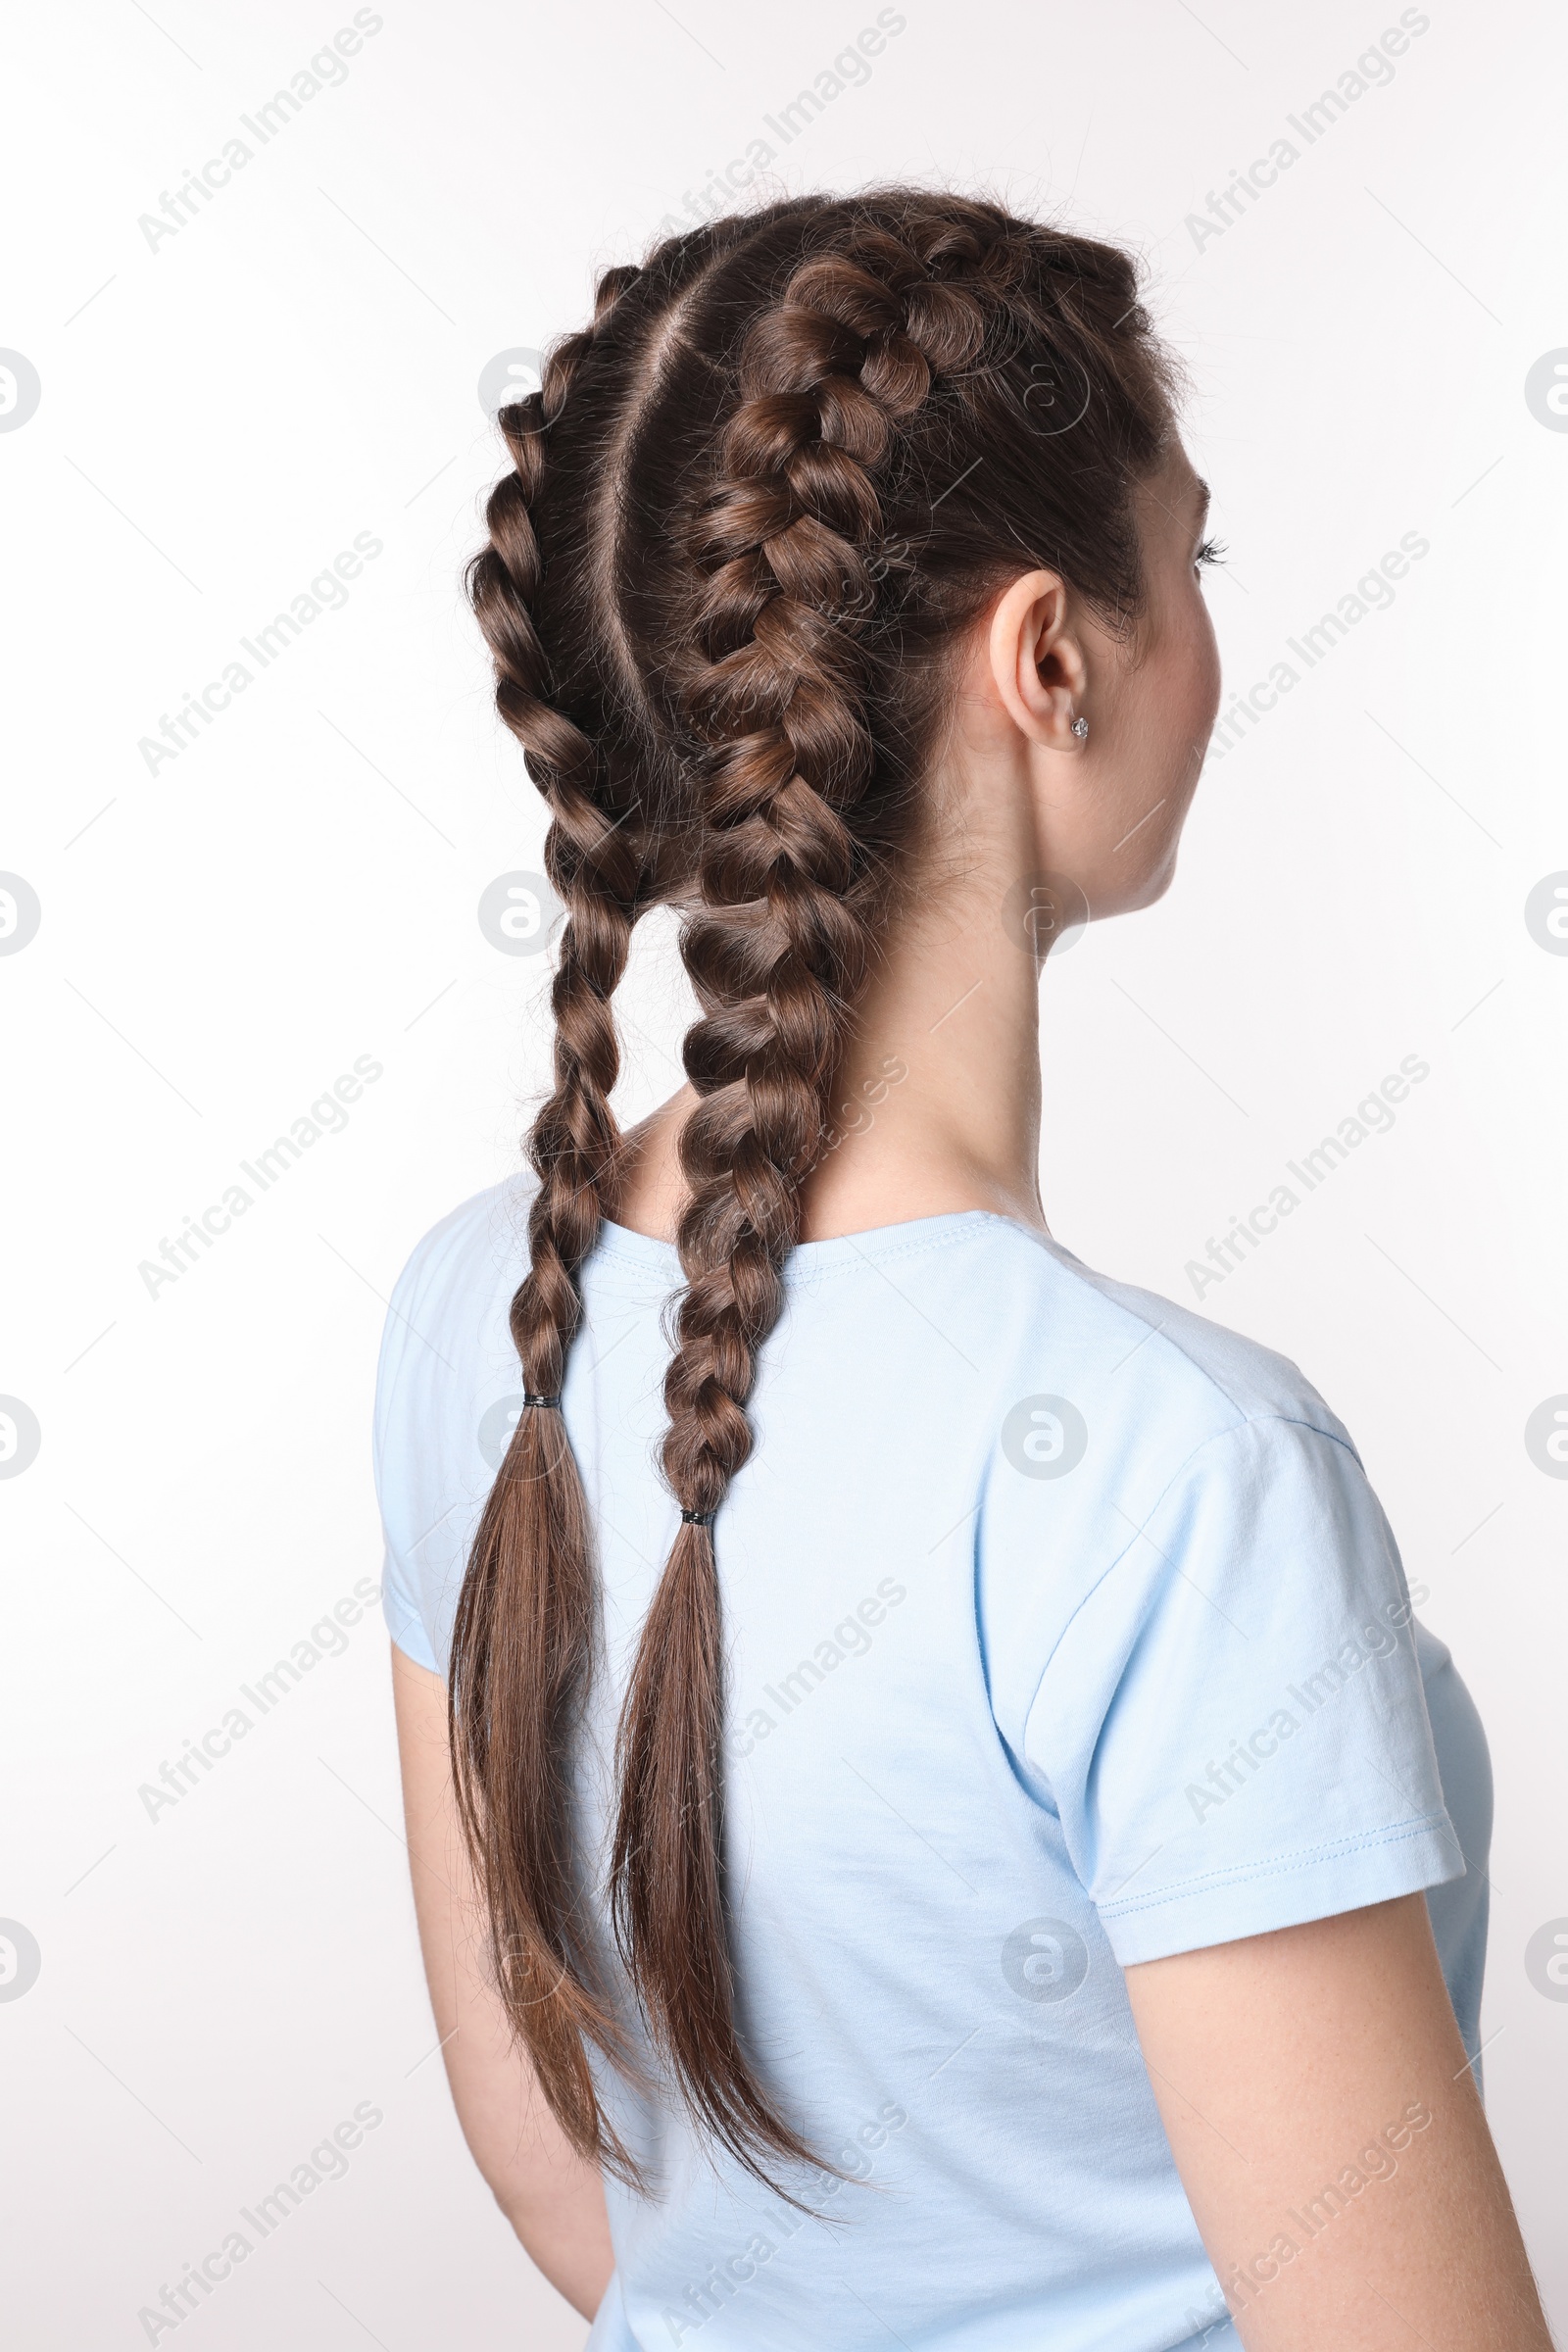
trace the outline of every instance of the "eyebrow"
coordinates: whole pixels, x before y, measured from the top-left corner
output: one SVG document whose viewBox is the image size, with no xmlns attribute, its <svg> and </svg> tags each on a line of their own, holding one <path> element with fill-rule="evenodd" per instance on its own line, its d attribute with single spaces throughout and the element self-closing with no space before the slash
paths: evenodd
<svg viewBox="0 0 1568 2352">
<path fill-rule="evenodd" d="M 1195 477 L 1196 487 L 1199 494 L 1197 509 L 1198 527 L 1201 527 L 1207 516 L 1209 511 L 1211 495 L 1209 485 L 1200 477 Z"/>
</svg>

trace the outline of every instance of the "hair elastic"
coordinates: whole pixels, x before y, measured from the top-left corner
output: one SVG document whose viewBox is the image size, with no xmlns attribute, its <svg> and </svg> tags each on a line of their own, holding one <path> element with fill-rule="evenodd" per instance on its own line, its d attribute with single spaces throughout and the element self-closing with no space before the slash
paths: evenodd
<svg viewBox="0 0 1568 2352">
<path fill-rule="evenodd" d="M 711 1526 L 716 1515 L 714 1511 L 688 1510 L 683 1508 L 681 1514 L 683 1523 L 701 1526 Z"/>
<path fill-rule="evenodd" d="M 562 1399 L 560 1395 L 550 1396 L 525 1393 L 523 1402 L 525 1408 L 531 1406 L 560 1409 Z"/>
</svg>

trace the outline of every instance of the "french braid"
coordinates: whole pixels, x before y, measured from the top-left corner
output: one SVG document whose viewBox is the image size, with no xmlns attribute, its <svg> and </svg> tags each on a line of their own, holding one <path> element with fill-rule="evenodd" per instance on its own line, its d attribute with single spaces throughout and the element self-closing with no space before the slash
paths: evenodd
<svg viewBox="0 0 1568 2352">
<path fill-rule="evenodd" d="M 850 201 L 806 197 L 694 231 L 602 282 L 594 326 L 557 349 L 536 399 L 502 416 L 515 469 L 496 490 L 471 590 L 498 666 L 498 701 L 552 809 L 546 863 L 569 912 L 554 991 L 557 1082 L 532 1130 L 531 1269 L 513 1305 L 513 1327 L 529 1395 L 557 1396 L 581 1311 L 578 1273 L 613 1201 L 617 1137 L 609 1100 L 618 1065 L 611 1003 L 640 912 L 673 899 L 700 1010 L 683 1054 L 697 1102 L 680 1137 L 687 1200 L 677 1235 L 683 1271 L 662 1463 L 682 1522 L 647 1613 L 622 1708 L 608 1913 L 650 2045 L 633 2055 L 579 1882 L 568 1823 L 573 1743 L 592 1662 L 597 1615 L 587 1508 L 557 1413 L 525 1409 L 475 1537 L 454 1640 L 452 1740 L 466 1831 L 489 1899 L 501 1990 L 552 2106 L 575 2144 L 635 2182 L 641 2176 L 597 2102 L 585 2045 L 646 2081 L 649 2055 L 706 2134 L 760 2179 L 810 2152 L 746 2050 L 736 2018 L 722 1854 L 722 1624 L 714 1519 L 754 1445 L 747 1407 L 803 1216 L 803 1187 L 828 1142 L 827 1108 L 919 811 L 922 775 L 951 700 L 955 652 L 995 592 L 1033 564 L 1051 564 L 1113 622 L 1132 623 L 1142 594 L 1131 494 L 1169 435 L 1169 379 L 1124 254 L 966 200 L 894 189 Z"/>
<path fill-rule="evenodd" d="M 557 1412 L 525 1404 L 480 1520 L 454 1628 L 448 1717 L 459 1804 L 497 1934 L 494 1955 L 502 1997 L 514 2019 L 522 2014 L 539 2076 L 558 2113 L 579 2114 L 596 2103 L 584 2047 L 591 2041 L 624 2065 L 630 2054 L 603 1991 L 599 1963 L 578 1915 L 571 1847 L 569 1755 L 591 1670 L 596 1619 L 590 1537 L 580 1479 Z M 550 999 L 555 1027 L 554 1089 L 533 1119 L 527 1150 L 539 1181 L 528 1218 L 529 1271 L 513 1298 L 509 1322 L 530 1396 L 558 1397 L 581 1309 L 578 1273 L 597 1237 L 619 1136 L 610 1102 L 620 1060 L 612 1004 L 648 888 L 648 863 L 636 801 L 618 807 L 602 750 L 552 699 L 553 674 L 534 615 L 544 568 L 532 513 L 544 487 L 549 440 L 599 330 L 637 272 L 612 270 L 598 284 L 594 326 L 560 343 L 547 358 L 539 390 L 498 417 L 514 465 L 487 501 L 488 545 L 469 565 L 468 593 L 495 661 L 498 705 L 551 811 L 544 869 L 567 911 Z M 630 2160 L 608 2127 L 604 2156 L 622 2173 Z M 525 1710 L 505 1703 L 515 1683 L 532 1694 Z"/>
<path fill-rule="evenodd" d="M 701 588 L 699 635 L 683 695 L 686 722 L 703 746 L 702 905 L 685 931 L 684 956 L 699 996 L 716 1006 L 688 1033 L 684 1065 L 700 1102 L 683 1130 L 680 1158 L 691 1196 L 677 1235 L 686 1286 L 666 1387 L 665 1475 L 687 1517 L 647 1619 L 621 1723 L 622 1792 L 612 1878 L 622 1949 L 669 2065 L 700 2121 L 744 2159 L 749 2144 L 797 2155 L 801 2144 L 775 2118 L 737 2038 L 719 1878 L 722 1712 L 719 1590 L 711 1519 L 753 1447 L 746 1408 L 760 1349 L 782 1311 L 782 1265 L 799 1233 L 803 1182 L 820 1155 L 829 1098 L 872 954 L 854 818 L 875 761 L 861 708 L 866 666 L 861 642 L 878 603 L 867 561 L 883 527 L 876 478 L 899 426 L 924 404 L 936 369 L 957 366 L 980 346 L 984 321 L 971 292 L 932 280 L 916 251 L 873 231 L 841 255 L 806 261 L 749 334 L 739 360 L 739 402 L 721 437 L 714 484 L 693 536 Z M 687 1955 L 677 2002 L 664 1995 L 677 1944 Z"/>
</svg>

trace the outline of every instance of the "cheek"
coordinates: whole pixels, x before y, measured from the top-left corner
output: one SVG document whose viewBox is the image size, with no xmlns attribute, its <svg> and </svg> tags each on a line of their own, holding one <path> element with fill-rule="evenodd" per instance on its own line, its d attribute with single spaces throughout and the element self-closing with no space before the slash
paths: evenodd
<svg viewBox="0 0 1568 2352">
<path fill-rule="evenodd" d="M 1193 756 L 1206 745 L 1219 707 L 1221 678 L 1217 643 L 1202 595 L 1195 581 L 1186 593 L 1174 592 L 1160 610 L 1158 634 L 1136 672 L 1133 693 L 1138 762 L 1153 792 L 1177 792 L 1190 771 L 1194 779 L 1200 760 Z"/>
<path fill-rule="evenodd" d="M 1195 795 L 1220 702 L 1221 672 L 1216 639 L 1200 587 L 1192 580 L 1185 595 L 1173 597 L 1164 613 L 1166 624 L 1158 657 L 1152 665 L 1142 730 L 1142 789 L 1150 802 L 1164 798 L 1164 808 L 1145 838 L 1151 873 L 1168 877 L 1184 821 Z"/>
<path fill-rule="evenodd" d="M 1190 722 L 1187 732 L 1206 740 L 1218 711 L 1221 692 L 1221 665 L 1214 629 L 1202 589 L 1194 581 L 1186 612 L 1186 640 L 1183 652 L 1184 690 L 1182 699 Z"/>
</svg>

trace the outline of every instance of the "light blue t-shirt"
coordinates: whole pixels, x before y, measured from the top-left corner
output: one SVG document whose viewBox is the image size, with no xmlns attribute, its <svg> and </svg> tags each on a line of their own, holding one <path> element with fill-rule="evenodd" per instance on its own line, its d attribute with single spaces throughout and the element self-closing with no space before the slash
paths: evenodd
<svg viewBox="0 0 1568 2352">
<path fill-rule="evenodd" d="M 1236 2340 L 1168 2149 L 1135 2034 L 1120 1967 L 1427 1889 L 1460 2029 L 1476 2051 L 1491 1791 L 1480 1726 L 1444 1647 L 1415 1627 L 1396 1544 L 1345 1430 L 1293 1365 L 1173 1304 L 1095 1276 L 1056 1244 L 981 1212 L 941 1216 L 799 1248 L 751 1407 L 758 1443 L 715 1523 L 728 1673 L 725 1854 L 743 2035 L 775 2103 L 852 2181 L 807 2174 L 793 2183 L 821 2218 L 806 2220 L 696 2143 L 683 2119 L 602 2077 L 606 2100 L 658 2184 L 647 2199 L 608 2184 L 616 2270 L 589 2341 L 596 2352 L 929 2348 L 952 2352 L 1152 2352 Z M 416 1661 L 443 1671 L 466 1550 L 521 1398 L 506 1310 L 526 1262 L 527 1184 L 517 1179 L 460 1207 L 419 1244 L 391 1301 L 378 1385 L 374 1456 L 386 1533 L 385 1604 L 393 1639 Z M 681 1279 L 673 1248 L 610 1226 L 584 1271 L 585 1321 L 570 1355 L 563 1410 L 594 1516 L 605 1600 L 605 1662 L 579 1773 L 585 1845 L 603 1858 L 610 1746 L 631 1648 L 678 1519 L 658 1470 L 667 1341 L 661 1312 Z"/>
</svg>

